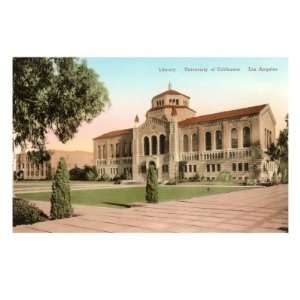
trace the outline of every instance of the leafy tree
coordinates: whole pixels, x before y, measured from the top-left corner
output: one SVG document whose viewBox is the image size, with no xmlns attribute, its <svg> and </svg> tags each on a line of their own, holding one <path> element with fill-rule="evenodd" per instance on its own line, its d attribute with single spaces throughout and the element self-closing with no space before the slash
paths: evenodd
<svg viewBox="0 0 300 300">
<path fill-rule="evenodd" d="M 157 171 L 155 167 L 155 166 L 150 164 L 147 176 L 146 193 L 146 201 L 150 203 L 157 203 L 158 201 L 158 190 Z"/>
<path fill-rule="evenodd" d="M 59 219 L 63 218 L 72 217 L 73 211 L 71 204 L 70 184 L 69 181 L 69 174 L 64 158 L 60 158 L 60 159 L 52 185 L 51 205 L 51 209 L 50 214 L 52 219 Z"/>
<path fill-rule="evenodd" d="M 45 151 L 45 141 L 46 135 L 49 131 L 53 131 L 60 141 L 64 143 L 73 137 L 81 123 L 85 121 L 89 122 L 104 110 L 105 106 L 109 103 L 109 99 L 108 92 L 103 83 L 99 81 L 98 75 L 93 69 L 89 68 L 84 60 L 72 58 L 32 58 L 13 58 L 13 116 L 14 146 L 19 146 L 23 149 L 29 147 L 35 150 L 41 151 Z"/>
<path fill-rule="evenodd" d="M 286 123 L 286 128 L 280 131 L 278 139 L 276 144 L 272 143 L 266 153 L 267 153 L 272 161 L 278 161 L 279 163 L 279 171 L 281 174 L 281 180 L 284 184 L 288 182 L 288 114 L 285 119 Z"/>
</svg>

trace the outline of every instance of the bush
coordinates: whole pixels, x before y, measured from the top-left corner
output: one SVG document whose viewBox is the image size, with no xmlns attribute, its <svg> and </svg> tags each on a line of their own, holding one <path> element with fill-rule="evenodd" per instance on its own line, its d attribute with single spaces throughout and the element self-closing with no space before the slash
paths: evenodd
<svg viewBox="0 0 300 300">
<path fill-rule="evenodd" d="M 171 180 L 167 182 L 166 181 L 165 185 L 176 185 L 176 183 L 177 185 L 176 180 Z"/>
<path fill-rule="evenodd" d="M 69 179 L 69 175 L 64 158 L 60 158 L 52 186 L 51 205 L 51 210 L 50 214 L 52 219 L 59 219 L 63 218 L 72 217 L 73 211 L 71 204 L 70 186 Z"/>
<path fill-rule="evenodd" d="M 149 168 L 147 176 L 146 193 L 146 201 L 149 203 L 157 203 L 158 201 L 158 190 L 157 173 L 156 168 L 152 165 L 150 165 Z"/>
<path fill-rule="evenodd" d="M 273 185 L 277 185 L 279 183 L 277 174 L 278 173 L 274 172 L 272 178 L 272 183 Z"/>
<path fill-rule="evenodd" d="M 48 217 L 44 212 L 33 204 L 30 204 L 29 201 L 23 199 L 17 198 L 13 198 L 13 226 L 27 224 L 32 224 L 38 222 L 47 221 Z"/>
<path fill-rule="evenodd" d="M 95 166 L 89 166 L 85 165 L 84 168 L 75 167 L 69 171 L 70 179 L 71 180 L 81 180 L 86 181 L 84 180 L 95 181 L 97 178 L 97 171 Z"/>
<path fill-rule="evenodd" d="M 217 177 L 217 181 L 226 182 L 230 182 L 232 180 L 232 176 L 230 172 L 226 171 L 221 171 Z"/>
</svg>

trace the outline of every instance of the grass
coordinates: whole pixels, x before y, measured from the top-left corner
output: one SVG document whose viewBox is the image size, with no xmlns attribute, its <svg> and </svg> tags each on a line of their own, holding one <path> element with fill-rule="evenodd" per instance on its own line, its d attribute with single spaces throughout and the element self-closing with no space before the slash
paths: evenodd
<svg viewBox="0 0 300 300">
<path fill-rule="evenodd" d="M 84 205 L 105 206 L 114 206 L 125 207 L 135 202 L 145 202 L 145 187 L 131 187 L 129 188 L 114 188 L 108 189 L 86 190 L 71 191 L 72 203 Z M 243 187 L 216 187 L 212 186 L 208 187 L 185 187 L 175 186 L 165 187 L 159 186 L 159 201 L 178 200 L 220 193 L 224 193 L 244 189 Z M 29 200 L 49 201 L 51 193 L 49 192 L 41 192 L 37 193 L 33 193 L 17 194 L 18 197 Z"/>
</svg>

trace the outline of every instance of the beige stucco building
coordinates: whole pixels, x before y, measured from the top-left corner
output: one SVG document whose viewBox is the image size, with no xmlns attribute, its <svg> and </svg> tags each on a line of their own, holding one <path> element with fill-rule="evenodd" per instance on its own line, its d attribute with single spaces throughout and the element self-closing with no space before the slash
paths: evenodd
<svg viewBox="0 0 300 300">
<path fill-rule="evenodd" d="M 93 154 L 89 152 L 83 151 L 71 151 L 53 150 L 49 150 L 51 157 L 50 161 L 37 164 L 30 160 L 30 159 L 26 152 L 23 152 L 16 155 L 16 171 L 20 178 L 33 180 L 51 179 L 55 173 L 60 158 L 64 156 L 68 170 L 72 169 L 76 166 L 79 167 L 83 167 L 84 165 L 93 166 Z"/>
<path fill-rule="evenodd" d="M 151 101 L 151 108 L 147 111 L 145 123 L 140 124 L 138 116 L 135 117 L 133 128 L 119 130 L 110 132 L 94 138 L 94 162 L 100 176 L 116 177 L 124 174 L 135 181 L 145 181 L 148 167 L 150 163 L 155 164 L 158 171 L 159 181 L 163 182 L 180 178 L 192 178 L 196 176 L 204 180 L 217 180 L 223 173 L 231 176 L 232 180 L 243 181 L 255 177 L 259 180 L 264 181 L 271 178 L 276 168 L 275 163 L 270 161 L 265 152 L 270 144 L 275 141 L 275 120 L 269 104 L 265 104 L 205 115 L 196 116 L 196 111 L 190 107 L 190 97 L 173 89 L 169 85 L 169 89 L 153 97 Z"/>
</svg>

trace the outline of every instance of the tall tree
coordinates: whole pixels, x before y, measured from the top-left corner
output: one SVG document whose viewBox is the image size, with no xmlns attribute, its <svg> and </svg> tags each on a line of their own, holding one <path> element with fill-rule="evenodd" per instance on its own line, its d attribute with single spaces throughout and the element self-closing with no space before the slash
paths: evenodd
<svg viewBox="0 0 300 300">
<path fill-rule="evenodd" d="M 64 158 L 62 157 L 59 162 L 57 169 L 52 185 L 52 193 L 50 201 L 51 201 L 51 210 L 50 212 L 51 218 L 56 219 L 67 218 L 72 216 L 73 212 L 71 201 L 69 174 Z"/>
<path fill-rule="evenodd" d="M 86 61 L 74 58 L 38 58 L 13 58 L 13 116 L 14 146 L 19 146 L 23 149 L 29 147 L 35 150 L 40 151 L 45 149 L 45 144 L 46 136 L 49 131 L 53 131 L 60 141 L 64 143 L 73 137 L 81 123 L 85 121 L 89 122 L 104 110 L 109 101 L 108 91 L 104 85 L 99 79 L 97 73 L 92 69 L 88 67 Z"/>
<path fill-rule="evenodd" d="M 150 164 L 147 176 L 146 193 L 145 197 L 147 202 L 152 203 L 157 203 L 158 201 L 158 186 L 157 175 L 157 171 L 154 165 Z"/>
<path fill-rule="evenodd" d="M 287 183 L 288 181 L 288 116 L 287 114 L 285 120 L 286 124 L 286 128 L 280 131 L 278 139 L 276 144 L 272 143 L 266 153 L 269 155 L 271 160 L 274 161 L 278 161 L 279 165 L 279 171 L 281 174 L 281 179 L 282 183 Z"/>
</svg>

